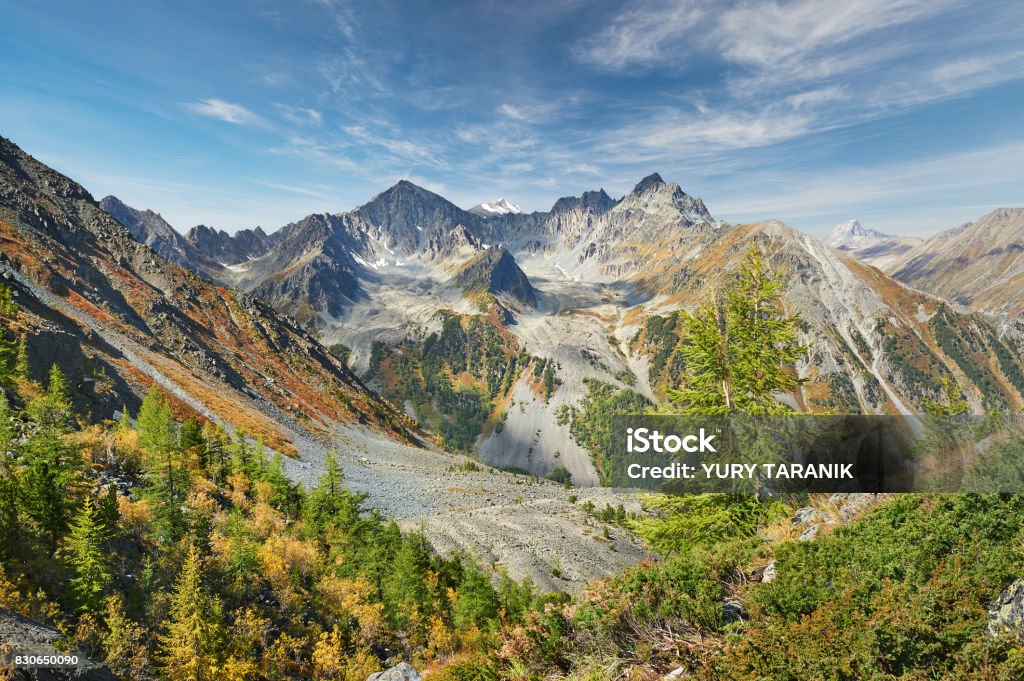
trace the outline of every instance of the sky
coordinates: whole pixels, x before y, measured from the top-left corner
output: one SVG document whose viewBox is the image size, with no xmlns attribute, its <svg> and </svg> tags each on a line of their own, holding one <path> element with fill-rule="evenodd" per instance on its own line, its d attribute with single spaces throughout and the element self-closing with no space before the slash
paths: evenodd
<svg viewBox="0 0 1024 681">
<path fill-rule="evenodd" d="M 654 171 L 705 201 L 714 216 L 735 223 L 777 218 L 819 237 L 849 218 L 888 233 L 926 235 L 975 219 L 997 207 L 1024 205 L 1024 3 L 1019 0 L 680 0 L 673 2 L 538 0 L 462 2 L 402 2 L 339 0 L 24 1 L 0 0 L 0 134 L 81 183 L 98 198 L 113 193 L 132 206 L 156 210 L 181 232 L 200 222 L 230 231 L 260 225 L 271 230 L 314 212 L 349 211 L 404 177 L 464 207 L 503 196 L 529 210 L 547 210 L 557 198 L 601 187 L 618 197 Z"/>
</svg>

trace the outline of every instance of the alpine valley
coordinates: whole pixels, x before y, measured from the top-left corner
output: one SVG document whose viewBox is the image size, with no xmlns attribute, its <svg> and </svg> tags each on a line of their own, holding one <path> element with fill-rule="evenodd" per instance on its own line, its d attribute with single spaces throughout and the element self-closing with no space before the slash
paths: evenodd
<svg viewBox="0 0 1024 681">
<path fill-rule="evenodd" d="M 608 440 L 607 416 L 614 411 L 660 403 L 680 372 L 680 315 L 724 287 L 753 243 L 785 274 L 785 306 L 801 315 L 801 341 L 812 349 L 796 369 L 805 382 L 797 392 L 778 397 L 801 409 L 847 413 L 921 413 L 924 400 L 936 399 L 946 378 L 960 385 L 973 410 L 1024 406 L 1024 327 L 1013 315 L 1022 260 L 1012 234 L 997 242 L 978 232 L 1020 224 L 1020 211 L 999 210 L 970 228 L 924 242 L 866 231 L 855 221 L 836 229 L 828 245 L 775 220 L 734 226 L 715 219 L 701 200 L 652 173 L 619 200 L 599 190 L 559 199 L 548 212 L 523 213 L 503 199 L 467 211 L 423 188 L 403 180 L 350 212 L 308 215 L 269 234 L 246 230 L 232 237 L 201 226 L 176 240 L 150 212 L 127 209 L 114 198 L 103 199 L 138 237 L 167 257 L 215 279 L 220 285 L 248 293 L 298 323 L 345 360 L 352 371 L 420 429 L 437 436 L 447 448 L 469 453 L 494 466 L 589 486 L 601 484 Z M 969 309 L 959 304 L 980 293 L 1001 304 L 994 309 Z"/>
</svg>

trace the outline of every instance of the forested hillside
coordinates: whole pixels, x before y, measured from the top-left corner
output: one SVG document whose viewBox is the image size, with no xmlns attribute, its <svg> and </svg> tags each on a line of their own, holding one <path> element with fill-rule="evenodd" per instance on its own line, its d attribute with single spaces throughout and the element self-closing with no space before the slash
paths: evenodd
<svg viewBox="0 0 1024 681">
<path fill-rule="evenodd" d="M 420 532 L 401 532 L 396 524 L 362 507 L 362 497 L 347 490 L 341 470 L 329 454 L 317 486 L 307 492 L 285 478 L 281 454 L 268 455 L 261 442 L 192 417 L 180 423 L 164 394 L 153 388 L 136 415 L 123 414 L 119 422 L 94 423 L 74 412 L 68 383 L 55 365 L 43 385 L 27 378 L 24 339 L 6 323 L 0 338 L 0 606 L 57 626 L 70 647 L 106 664 L 122 679 L 364 678 L 394 661 L 411 660 L 420 668 L 462 650 L 479 650 L 501 624 L 516 622 L 538 600 L 531 586 L 496 577 L 463 555 L 438 556 Z M 0 313 L 9 323 L 18 311 L 0 287 Z"/>
</svg>

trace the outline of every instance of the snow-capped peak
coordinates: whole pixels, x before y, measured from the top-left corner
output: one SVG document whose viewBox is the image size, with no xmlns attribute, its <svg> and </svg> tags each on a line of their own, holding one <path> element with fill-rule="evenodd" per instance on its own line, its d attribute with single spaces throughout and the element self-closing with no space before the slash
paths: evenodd
<svg viewBox="0 0 1024 681">
<path fill-rule="evenodd" d="M 867 241 L 886 238 L 890 236 L 876 230 L 864 228 L 858 220 L 852 219 L 836 226 L 824 242 L 835 248 L 848 247 L 855 248 Z"/>
<path fill-rule="evenodd" d="M 502 215 L 509 214 L 517 214 L 523 212 L 519 206 L 508 201 L 504 197 L 500 197 L 493 201 L 476 205 L 469 209 L 469 212 L 484 216 Z"/>
</svg>

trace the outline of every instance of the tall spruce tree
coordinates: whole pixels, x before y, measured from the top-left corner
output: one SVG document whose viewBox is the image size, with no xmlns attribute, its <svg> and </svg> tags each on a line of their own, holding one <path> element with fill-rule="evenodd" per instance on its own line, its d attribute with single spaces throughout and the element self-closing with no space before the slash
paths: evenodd
<svg viewBox="0 0 1024 681">
<path fill-rule="evenodd" d="M 14 372 L 17 377 L 28 380 L 30 376 L 30 369 L 26 337 L 22 337 L 18 342 Z"/>
<path fill-rule="evenodd" d="M 686 365 L 679 387 L 668 391 L 673 410 L 692 415 L 765 414 L 783 413 L 792 410 L 777 399 L 778 395 L 798 387 L 801 383 L 792 366 L 806 353 L 807 347 L 798 342 L 799 315 L 786 315 L 781 302 L 782 272 L 769 270 L 756 245 L 747 252 L 735 280 L 725 293 L 724 304 L 712 298 L 705 301 L 695 313 L 682 316 L 683 335 L 680 345 L 680 353 Z"/>
<path fill-rule="evenodd" d="M 86 499 L 81 509 L 76 515 L 71 525 L 67 541 L 68 562 L 75 576 L 70 581 L 71 593 L 76 606 L 80 611 L 95 615 L 102 613 L 104 609 L 104 592 L 110 580 L 110 572 L 106 565 L 102 545 L 106 537 L 104 524 L 90 499 Z"/>
<path fill-rule="evenodd" d="M 223 635 L 222 608 L 219 600 L 208 592 L 202 581 L 202 562 L 198 549 L 191 545 L 179 575 L 174 585 L 165 632 L 160 638 L 160 665 L 165 677 L 171 681 L 206 681 L 218 678 L 217 669 L 219 654 L 223 647 Z"/>
<path fill-rule="evenodd" d="M 150 478 L 150 491 L 158 505 L 158 524 L 164 539 L 174 541 L 182 536 L 186 525 L 181 506 L 187 494 L 188 478 L 178 452 L 178 432 L 169 404 L 154 387 L 150 391 L 140 407 L 136 422 L 140 444 L 145 452 Z"/>
</svg>

